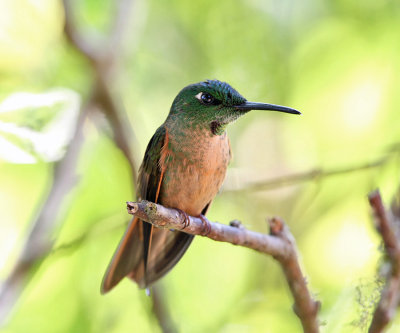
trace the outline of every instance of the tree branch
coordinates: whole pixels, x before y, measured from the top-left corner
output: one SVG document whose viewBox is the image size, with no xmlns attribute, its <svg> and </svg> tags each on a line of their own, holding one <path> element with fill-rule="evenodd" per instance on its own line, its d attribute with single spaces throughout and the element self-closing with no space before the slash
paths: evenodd
<svg viewBox="0 0 400 333">
<path fill-rule="evenodd" d="M 123 44 L 124 37 L 126 36 L 128 25 L 131 20 L 132 8 L 134 4 L 135 0 L 119 0 L 115 15 L 114 16 L 114 20 L 113 24 L 112 31 L 109 38 L 109 47 L 107 52 L 111 52 L 116 55 L 121 53 L 121 48 Z M 116 58 L 112 54 L 111 57 Z"/>
<path fill-rule="evenodd" d="M 217 241 L 225 242 L 249 248 L 262 253 L 268 254 L 274 257 L 280 264 L 287 280 L 289 287 L 294 299 L 294 311 L 301 321 L 304 332 L 310 333 L 319 332 L 317 316 L 320 304 L 313 299 L 307 287 L 307 283 L 301 271 L 297 256 L 295 241 L 286 224 L 280 218 L 274 218 L 269 221 L 271 233 L 270 235 L 263 234 L 245 229 L 242 225 L 232 222 L 230 226 L 210 221 L 204 222 L 201 218 L 189 216 L 189 223 L 184 223 L 184 218 L 180 212 L 148 201 L 142 201 L 140 202 L 127 202 L 127 208 L 129 213 L 138 217 L 144 221 L 148 222 L 158 227 L 177 230 L 194 235 L 202 235 Z"/>
<path fill-rule="evenodd" d="M 114 71 L 117 61 L 117 54 L 116 50 L 120 50 L 120 44 L 126 31 L 127 23 L 130 21 L 128 15 L 132 13 L 131 8 L 133 0 L 120 0 L 118 3 L 117 13 L 114 22 L 114 30 L 108 41 L 99 47 L 92 45 L 90 38 L 84 36 L 75 28 L 71 5 L 69 0 L 63 0 L 65 15 L 65 26 L 64 31 L 67 38 L 71 44 L 82 56 L 88 60 L 91 65 L 94 72 L 94 101 L 101 109 L 104 113 L 109 123 L 113 133 L 115 143 L 125 156 L 132 170 L 131 174 L 134 186 L 136 189 L 136 177 L 138 169 L 134 154 L 133 155 L 134 147 L 138 146 L 136 137 L 132 129 L 129 125 L 128 117 L 122 105 L 116 102 L 109 82 L 115 82 L 115 75 Z"/>
<path fill-rule="evenodd" d="M 113 65 L 117 56 L 115 51 L 121 42 L 124 28 L 129 20 L 127 16 L 131 12 L 130 7 L 132 0 L 120 0 L 114 22 L 114 28 L 111 34 L 109 42 L 112 46 L 113 52 L 105 52 L 110 48 L 105 45 L 93 45 L 90 39 L 83 35 L 76 29 L 72 15 L 73 9 L 68 0 L 63 0 L 65 16 L 65 35 L 70 43 L 89 61 L 94 70 L 94 86 L 86 108 L 81 113 L 77 125 L 76 133 L 68 148 L 65 157 L 55 165 L 52 187 L 40 212 L 36 219 L 32 220 L 32 229 L 27 237 L 22 251 L 7 279 L 0 286 L 0 322 L 5 320 L 13 307 L 33 271 L 51 250 L 54 243 L 53 233 L 57 225 L 61 220 L 57 217 L 64 198 L 73 187 L 75 183 L 75 168 L 83 140 L 82 127 L 89 110 L 93 109 L 97 105 L 101 106 L 106 115 L 114 134 L 114 140 L 126 157 L 131 167 L 133 182 L 136 189 L 136 177 L 137 167 L 132 151 L 132 142 L 135 142 L 135 137 L 128 125 L 127 118 L 122 108 L 115 103 L 107 80 L 111 77 Z"/>
<path fill-rule="evenodd" d="M 54 171 L 53 184 L 42 209 L 36 219 L 32 220 L 32 229 L 27 237 L 22 251 L 7 279 L 0 286 L 0 323 L 5 321 L 16 302 L 25 285 L 31 276 L 29 274 L 34 267 L 38 267 L 40 262 L 51 249 L 54 243 L 53 237 L 53 233 L 56 227 L 62 220 L 58 215 L 60 208 L 65 197 L 74 186 L 76 182 L 76 177 L 75 170 L 79 154 L 83 141 L 83 135 L 82 130 L 87 114 L 92 106 L 88 105 L 80 114 L 77 124 L 76 132 L 71 142 L 63 159 L 56 163 Z"/>
<path fill-rule="evenodd" d="M 394 218 L 386 212 L 381 196 L 378 190 L 373 192 L 369 196 L 369 201 L 375 215 L 376 228 L 382 237 L 386 254 L 387 254 L 389 262 L 389 268 L 386 273 L 386 283 L 382 291 L 380 300 L 377 306 L 369 329 L 369 333 L 375 333 L 382 332 L 394 316 L 399 303 L 400 293 L 400 242 L 396 234 L 396 228 Z"/>
<path fill-rule="evenodd" d="M 109 124 L 112 130 L 115 144 L 122 151 L 130 166 L 133 185 L 136 191 L 137 183 L 138 162 L 135 158 L 134 151 L 138 151 L 138 141 L 132 128 L 129 124 L 129 120 L 125 110 L 122 104 L 118 103 L 110 84 L 115 83 L 115 71 L 122 46 L 122 42 L 127 31 L 128 25 L 131 21 L 130 17 L 132 13 L 133 0 L 119 0 L 114 17 L 113 27 L 107 42 L 94 52 L 95 48 L 90 42 L 90 38 L 85 37 L 74 28 L 72 12 L 68 0 L 63 0 L 65 11 L 65 34 L 72 45 L 80 52 L 83 57 L 87 58 L 92 67 L 94 74 L 94 101 L 100 108 L 106 117 Z M 163 299 L 163 294 L 158 290 L 153 290 L 153 312 L 157 319 L 161 328 L 165 332 L 174 332 L 176 329 L 172 321 L 168 320 L 167 308 Z"/>
<path fill-rule="evenodd" d="M 65 35 L 71 44 L 76 46 L 77 49 L 88 59 L 92 62 L 95 62 L 96 54 L 98 56 L 100 49 L 95 47 L 92 43 L 88 43 L 88 41 L 82 38 L 82 36 L 77 32 L 75 28 L 75 24 L 72 17 L 72 12 L 73 10 L 69 0 L 63 0 L 64 14 L 65 18 L 65 22 L 64 29 Z"/>
<path fill-rule="evenodd" d="M 306 279 L 303 275 L 298 261 L 295 240 L 288 227 L 280 218 L 273 218 L 269 220 L 271 234 L 281 239 L 286 243 L 291 244 L 290 249 L 290 256 L 279 255 L 275 257 L 279 262 L 284 273 L 295 302 L 293 306 L 293 310 L 300 319 L 303 327 L 304 332 L 319 332 L 319 326 L 317 316 L 321 303 L 313 299 L 307 287 L 307 283 Z"/>
<path fill-rule="evenodd" d="M 169 312 L 167 305 L 165 301 L 165 297 L 162 289 L 159 284 L 152 285 L 152 290 L 150 295 L 152 299 L 152 311 L 159 324 L 161 329 L 162 329 L 163 333 L 173 333 L 178 332 L 174 322 L 173 323 L 172 317 Z"/>
</svg>

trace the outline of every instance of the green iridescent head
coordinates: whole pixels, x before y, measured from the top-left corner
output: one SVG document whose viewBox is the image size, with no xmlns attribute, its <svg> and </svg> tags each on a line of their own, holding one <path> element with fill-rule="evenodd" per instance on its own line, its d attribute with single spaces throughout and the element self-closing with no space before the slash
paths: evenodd
<svg viewBox="0 0 400 333">
<path fill-rule="evenodd" d="M 210 128 L 213 134 L 222 134 L 226 125 L 251 110 L 266 110 L 277 111 L 295 114 L 300 114 L 300 112 L 294 109 L 278 105 L 261 103 L 249 102 L 233 88 L 227 83 L 216 80 L 209 80 L 190 85 L 181 90 L 173 102 L 168 118 L 181 119 L 190 124 L 199 125 Z"/>
</svg>

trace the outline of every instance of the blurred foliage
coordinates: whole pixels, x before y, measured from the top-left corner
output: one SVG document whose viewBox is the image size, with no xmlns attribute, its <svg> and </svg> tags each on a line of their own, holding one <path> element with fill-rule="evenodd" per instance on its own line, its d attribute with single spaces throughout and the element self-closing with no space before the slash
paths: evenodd
<svg viewBox="0 0 400 333">
<path fill-rule="evenodd" d="M 131 124 L 140 142 L 140 157 L 152 134 L 166 116 L 173 98 L 187 84 L 210 78 L 229 82 L 248 99 L 292 106 L 304 112 L 302 117 L 253 112 L 228 128 L 235 157 L 227 178 L 228 183 L 237 185 L 317 168 L 330 169 L 374 161 L 386 155 L 391 157 L 381 166 L 347 174 L 317 179 L 274 190 L 254 193 L 228 192 L 217 197 L 209 213 L 209 219 L 227 222 L 236 217 L 251 229 L 267 232 L 265 216 L 279 215 L 285 218 L 296 237 L 311 289 L 322 303 L 323 332 L 365 332 L 364 318 L 372 308 L 365 305 L 376 292 L 376 273 L 380 257 L 379 240 L 373 229 L 366 194 L 379 186 L 387 202 L 395 195 L 399 182 L 399 160 L 389 148 L 400 141 L 400 96 L 398 92 L 400 64 L 400 3 L 394 0 L 266 1 L 229 1 L 137 0 L 112 89 L 128 110 Z M 107 296 L 100 296 L 99 287 L 103 273 L 129 218 L 125 212 L 124 202 L 134 197 L 128 163 L 109 137 L 88 120 L 84 127 L 85 141 L 79 164 L 80 182 L 67 197 L 62 209 L 63 225 L 56 233 L 56 246 L 27 287 L 3 332 L 127 332 L 158 332 L 159 328 L 151 312 L 151 300 L 127 279 Z M 182 260 L 162 281 L 173 320 L 181 332 L 295 332 L 301 329 L 291 309 L 292 300 L 277 263 L 271 259 L 248 250 L 198 237 Z M 64 15 L 61 2 L 53 0 L 0 1 L 0 102 L 15 92 L 43 92 L 60 87 L 70 89 L 87 99 L 93 79 L 90 66 L 68 43 L 63 34 Z M 6 278 L 22 245 L 31 220 L 37 214 L 52 183 L 52 165 L 44 162 L 20 165 L 4 162 L 0 163 L 0 279 Z M 110 29 L 116 1 L 73 1 L 77 25 L 95 42 L 101 43 Z M 0 117 L 0 121 L 24 123 L 43 121 L 47 109 L 35 108 L 22 118 Z M 400 319 L 398 315 L 388 332 L 400 330 Z"/>
</svg>

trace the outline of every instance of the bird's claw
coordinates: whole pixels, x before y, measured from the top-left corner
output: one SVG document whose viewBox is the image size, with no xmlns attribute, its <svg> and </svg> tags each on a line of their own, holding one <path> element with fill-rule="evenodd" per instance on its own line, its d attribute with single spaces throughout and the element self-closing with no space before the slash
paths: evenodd
<svg viewBox="0 0 400 333">
<path fill-rule="evenodd" d="M 202 235 L 204 236 L 208 235 L 211 231 L 211 225 L 207 218 L 204 215 L 200 214 L 199 217 L 201 219 L 203 226 L 203 231 Z"/>
<path fill-rule="evenodd" d="M 181 210 L 180 209 L 176 209 L 182 217 L 183 221 L 182 222 L 183 226 L 182 230 L 189 226 L 190 224 L 190 220 L 188 214 Z"/>
</svg>

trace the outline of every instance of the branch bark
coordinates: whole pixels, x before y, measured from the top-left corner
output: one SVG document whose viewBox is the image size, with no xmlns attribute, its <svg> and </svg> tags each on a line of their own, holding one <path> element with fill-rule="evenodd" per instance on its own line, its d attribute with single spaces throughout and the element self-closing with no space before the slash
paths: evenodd
<svg viewBox="0 0 400 333">
<path fill-rule="evenodd" d="M 319 326 L 317 316 L 320 305 L 320 302 L 314 300 L 307 287 L 307 283 L 299 265 L 295 241 L 286 224 L 280 218 L 274 218 L 269 221 L 270 225 L 270 235 L 263 234 L 245 229 L 241 224 L 233 223 L 229 226 L 216 222 L 209 222 L 205 223 L 201 218 L 189 216 L 189 224 L 185 223 L 184 216 L 176 210 L 164 207 L 164 206 L 147 201 L 139 202 L 127 202 L 128 213 L 136 216 L 143 220 L 161 228 L 178 230 L 189 234 L 205 236 L 216 241 L 226 242 L 237 245 L 249 248 L 259 252 L 273 256 L 280 264 L 285 276 L 294 299 L 294 311 L 299 318 L 303 327 L 304 332 L 310 333 L 319 332 Z"/>
<path fill-rule="evenodd" d="M 375 215 L 376 228 L 382 237 L 385 251 L 388 257 L 389 263 L 389 268 L 386 275 L 386 283 L 382 291 L 380 300 L 375 310 L 371 324 L 369 328 L 369 333 L 374 333 L 383 332 L 385 328 L 393 318 L 399 305 L 400 293 L 400 241 L 396 234 L 396 228 L 394 218 L 394 216 L 389 214 L 385 209 L 379 191 L 374 191 L 369 196 L 369 201 Z"/>
</svg>

